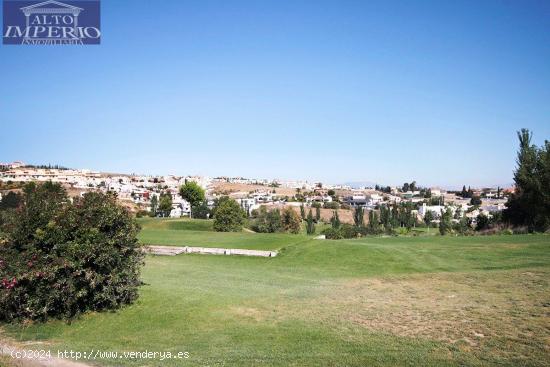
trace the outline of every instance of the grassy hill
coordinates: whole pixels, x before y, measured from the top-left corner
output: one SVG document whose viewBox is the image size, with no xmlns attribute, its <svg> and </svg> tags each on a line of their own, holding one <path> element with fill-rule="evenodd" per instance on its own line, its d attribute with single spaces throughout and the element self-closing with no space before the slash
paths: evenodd
<svg viewBox="0 0 550 367">
<path fill-rule="evenodd" d="M 139 237 L 140 243 L 151 245 L 212 247 L 249 249 L 264 250 L 277 250 L 285 246 L 303 241 L 308 238 L 304 235 L 295 235 L 283 233 L 270 234 L 243 232 L 233 233 L 224 233 L 212 231 L 212 221 L 206 220 L 178 219 L 143 218 L 139 220 L 142 227 Z"/>
<path fill-rule="evenodd" d="M 550 283 L 550 235 L 467 237 L 370 238 L 357 240 L 327 241 L 311 240 L 304 236 L 257 235 L 248 233 L 214 235 L 214 242 L 242 247 L 243 243 L 251 246 L 260 244 L 283 249 L 280 256 L 271 259 L 226 256 L 184 255 L 173 257 L 148 256 L 143 273 L 144 285 L 137 303 L 115 313 L 88 314 L 70 324 L 58 321 L 22 326 L 4 325 L 5 333 L 18 340 L 42 342 L 36 348 L 126 351 L 188 351 L 190 360 L 95 360 L 93 364 L 109 366 L 182 366 L 398 366 L 411 365 L 434 366 L 548 366 Z M 173 239 L 201 243 L 217 233 L 208 230 L 207 225 L 173 221 L 155 222 L 141 223 L 160 239 L 163 231 Z M 145 232 L 141 238 L 153 235 Z"/>
</svg>

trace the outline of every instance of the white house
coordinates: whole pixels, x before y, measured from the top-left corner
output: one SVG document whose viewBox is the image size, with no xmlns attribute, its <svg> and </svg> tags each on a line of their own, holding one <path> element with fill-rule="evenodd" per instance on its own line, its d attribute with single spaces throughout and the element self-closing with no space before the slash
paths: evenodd
<svg viewBox="0 0 550 367">
<path fill-rule="evenodd" d="M 243 210 L 249 215 L 251 214 L 252 210 L 259 209 L 260 207 L 256 198 L 242 198 L 236 200 L 240 205 Z"/>
<path fill-rule="evenodd" d="M 446 210 L 446 206 L 439 205 L 427 206 L 424 202 L 423 205 L 419 208 L 418 213 L 423 219 L 427 212 L 432 212 L 434 215 L 439 217 Z"/>
</svg>

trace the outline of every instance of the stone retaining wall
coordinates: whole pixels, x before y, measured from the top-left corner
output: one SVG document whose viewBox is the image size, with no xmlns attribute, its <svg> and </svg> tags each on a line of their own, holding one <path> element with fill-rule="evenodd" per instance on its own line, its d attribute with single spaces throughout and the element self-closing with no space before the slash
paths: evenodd
<svg viewBox="0 0 550 367">
<path fill-rule="evenodd" d="M 174 256 L 183 253 L 213 254 L 216 255 L 236 255 L 247 256 L 270 257 L 274 257 L 278 255 L 277 251 L 252 250 L 244 249 L 207 248 L 205 247 L 190 247 L 186 246 L 184 247 L 162 246 L 146 246 L 145 251 L 152 254 Z"/>
</svg>

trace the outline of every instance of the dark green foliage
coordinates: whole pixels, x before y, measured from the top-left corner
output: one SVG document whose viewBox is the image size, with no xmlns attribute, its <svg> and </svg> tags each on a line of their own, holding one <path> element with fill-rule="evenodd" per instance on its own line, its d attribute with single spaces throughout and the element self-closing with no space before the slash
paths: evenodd
<svg viewBox="0 0 550 367">
<path fill-rule="evenodd" d="M 510 197 L 507 204 L 507 209 L 504 213 L 504 219 L 512 224 L 516 226 L 526 226 L 531 231 L 547 231 L 550 227 L 550 142 L 546 140 L 544 146 L 539 148 L 531 143 L 532 134 L 526 129 L 522 129 L 518 134 L 520 145 L 517 158 L 517 168 L 514 174 L 514 179 L 516 187 L 516 191 Z"/>
<path fill-rule="evenodd" d="M 480 197 L 475 195 L 471 197 L 470 204 L 476 206 L 478 206 L 482 204 L 482 201 Z"/>
<path fill-rule="evenodd" d="M 151 215 L 155 217 L 158 209 L 158 199 L 156 195 L 153 195 L 151 199 Z"/>
<path fill-rule="evenodd" d="M 324 232 L 321 232 L 325 235 L 326 239 L 331 239 L 333 240 L 342 239 L 343 237 L 341 232 L 340 229 L 334 228 L 328 228 L 322 231 Z"/>
<path fill-rule="evenodd" d="M 283 229 L 284 231 L 296 234 L 300 233 L 301 227 L 301 221 L 299 216 L 294 209 L 288 207 L 283 210 L 282 215 L 282 220 L 281 218 Z"/>
<path fill-rule="evenodd" d="M 479 214 L 476 219 L 476 229 L 477 231 L 484 230 L 489 228 L 489 218 L 484 214 Z"/>
<path fill-rule="evenodd" d="M 315 214 L 315 219 L 317 223 L 320 222 L 321 218 L 321 211 L 319 206 L 318 206 L 314 209 L 316 209 Z"/>
<path fill-rule="evenodd" d="M 306 219 L 305 208 L 303 204 L 300 207 L 300 213 L 302 220 L 305 220 Z"/>
<path fill-rule="evenodd" d="M 254 217 L 251 222 L 251 227 L 255 232 L 266 233 L 273 233 L 282 231 L 282 226 L 280 210 L 276 209 L 268 211 L 265 206 L 261 206 L 259 210 L 254 212 Z"/>
<path fill-rule="evenodd" d="M 340 228 L 341 223 L 339 217 L 338 212 L 339 211 L 335 210 L 333 211 L 333 215 L 331 219 L 331 224 L 332 228 L 336 229 Z"/>
<path fill-rule="evenodd" d="M 475 195 L 474 194 L 471 188 L 469 186 L 467 190 L 466 191 L 466 186 L 464 185 L 460 194 L 463 198 L 471 198 Z"/>
<path fill-rule="evenodd" d="M 440 220 L 439 226 L 439 230 L 441 235 L 444 235 L 448 233 L 452 230 L 452 212 L 450 208 L 447 208 L 445 212 L 442 213 Z"/>
<path fill-rule="evenodd" d="M 364 210 L 362 207 L 358 206 L 359 207 L 356 207 L 354 212 L 353 217 L 355 225 L 359 227 L 363 227 L 364 225 Z"/>
<path fill-rule="evenodd" d="M 378 213 L 373 210 L 369 211 L 369 222 L 367 227 L 366 234 L 369 234 L 374 235 L 382 233 L 383 231 L 380 224 Z"/>
<path fill-rule="evenodd" d="M 29 184 L 24 188 L 23 202 L 10 224 L 3 228 L 8 238 L 0 250 L 0 319 L 7 321 L 22 319 L 43 320 L 50 318 L 71 318 L 83 312 L 115 309 L 133 302 L 138 296 L 139 277 L 143 256 L 137 241 L 138 225 L 125 208 L 117 203 L 114 194 L 88 193 L 70 203 L 61 185 L 50 183 L 39 185 Z"/>
<path fill-rule="evenodd" d="M 18 208 L 22 201 L 22 195 L 12 191 L 11 191 L 6 194 L 4 194 L 1 201 L 0 202 L 0 210 L 11 209 L 13 209 Z"/>
<path fill-rule="evenodd" d="M 191 208 L 193 218 L 200 219 L 208 219 L 210 215 L 210 210 L 207 205 L 207 204 L 204 200 L 203 202 L 199 202 L 198 204 Z"/>
<path fill-rule="evenodd" d="M 311 209 L 310 209 L 308 214 L 307 217 L 306 223 L 307 223 L 306 227 L 306 231 L 308 235 L 311 235 L 315 233 L 315 225 L 313 215 Z"/>
<path fill-rule="evenodd" d="M 435 219 L 432 211 L 427 211 L 424 215 L 424 221 L 427 226 L 431 226 L 432 224 L 431 222 Z"/>
<path fill-rule="evenodd" d="M 353 225 L 347 224 L 345 223 L 336 228 L 333 227 L 325 229 L 322 233 L 326 236 L 326 239 L 351 239 L 356 238 L 363 234 L 360 228 Z"/>
<path fill-rule="evenodd" d="M 237 232 L 241 231 L 246 217 L 246 213 L 235 200 L 227 198 L 228 199 L 221 200 L 216 210 L 213 226 L 214 230 L 220 232 Z"/>
</svg>

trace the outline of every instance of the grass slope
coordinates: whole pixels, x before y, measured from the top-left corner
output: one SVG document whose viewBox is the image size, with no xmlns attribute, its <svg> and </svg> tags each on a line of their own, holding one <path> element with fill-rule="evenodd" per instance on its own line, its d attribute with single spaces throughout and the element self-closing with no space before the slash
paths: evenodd
<svg viewBox="0 0 550 367">
<path fill-rule="evenodd" d="M 139 220 L 142 230 L 139 235 L 139 239 L 141 243 L 150 245 L 183 246 L 234 248 L 264 250 L 276 250 L 288 245 L 298 243 L 308 238 L 304 235 L 295 235 L 283 233 L 269 234 L 261 233 L 239 232 L 224 233 L 212 231 L 212 221 L 206 220 L 178 219 L 147 218 Z"/>
<path fill-rule="evenodd" d="M 338 241 L 307 240 L 286 246 L 280 257 L 271 259 L 221 256 L 187 255 L 172 257 L 148 257 L 143 274 L 144 283 L 139 302 L 116 313 L 88 314 L 69 325 L 59 321 L 23 326 L 3 325 L 8 335 L 22 341 L 34 340 L 44 342 L 38 348 L 85 350 L 96 349 L 124 351 L 189 351 L 190 360 L 99 360 L 94 364 L 114 366 L 162 366 L 199 365 L 247 366 L 254 365 L 281 366 L 385 366 L 408 365 L 437 366 L 487 366 L 496 365 L 548 366 L 550 270 L 550 237 L 541 235 L 528 236 L 385 238 Z"/>
</svg>

